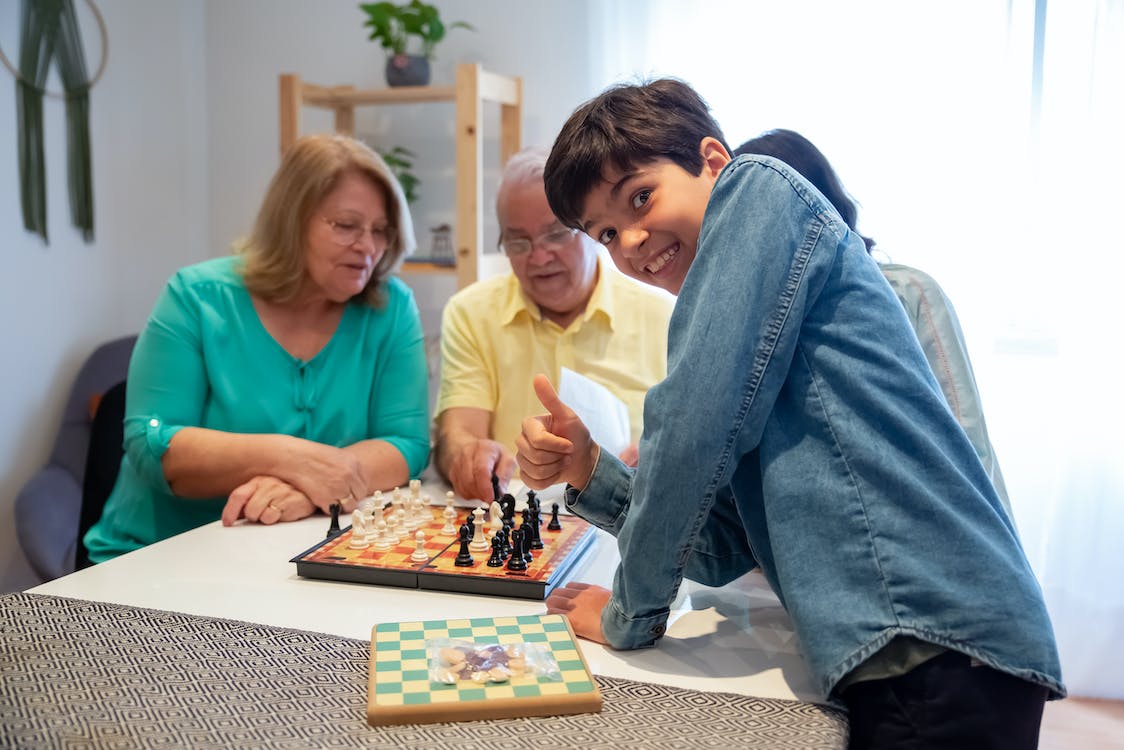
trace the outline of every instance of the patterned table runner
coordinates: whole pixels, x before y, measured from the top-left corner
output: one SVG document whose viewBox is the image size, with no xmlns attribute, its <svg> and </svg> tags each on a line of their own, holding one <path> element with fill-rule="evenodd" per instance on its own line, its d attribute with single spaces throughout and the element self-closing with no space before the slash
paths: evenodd
<svg viewBox="0 0 1124 750">
<path fill-rule="evenodd" d="M 366 725 L 368 642 L 250 623 L 21 592 L 0 597 L 0 747 L 117 748 L 181 747 L 298 748 L 407 747 L 422 750 L 541 750 L 548 747 L 626 750 L 632 748 L 845 748 L 847 732 L 846 716 L 830 707 L 807 703 L 696 691 L 608 677 L 596 677 L 605 701 L 602 714 L 373 728 Z"/>
</svg>

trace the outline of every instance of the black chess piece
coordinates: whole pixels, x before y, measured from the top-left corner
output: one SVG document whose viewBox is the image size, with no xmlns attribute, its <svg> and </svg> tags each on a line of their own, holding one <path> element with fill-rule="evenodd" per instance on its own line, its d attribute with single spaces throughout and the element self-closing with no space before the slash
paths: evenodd
<svg viewBox="0 0 1124 750">
<path fill-rule="evenodd" d="M 537 502 L 530 515 L 530 545 L 531 549 L 544 549 L 544 544 L 541 538 L 541 523 L 540 510 Z"/>
<path fill-rule="evenodd" d="M 539 508 L 540 503 L 534 490 L 527 489 L 527 507 L 531 508 L 533 512 Z"/>
<path fill-rule="evenodd" d="M 498 531 L 496 535 L 501 539 L 501 555 L 505 560 L 511 553 L 510 533 L 511 529 L 510 525 L 504 523 Z"/>
<path fill-rule="evenodd" d="M 493 501 L 498 502 L 501 498 L 501 494 L 499 484 L 499 479 L 497 475 L 493 473 L 491 476 L 491 483 L 493 491 Z"/>
<path fill-rule="evenodd" d="M 514 525 L 515 508 L 516 502 L 514 496 L 509 493 L 505 493 L 500 500 L 502 512 L 502 516 L 505 521 Z"/>
<path fill-rule="evenodd" d="M 459 534 L 460 546 L 458 553 L 454 561 L 454 565 L 460 567 L 466 567 L 474 565 L 474 561 L 469 550 L 469 529 L 467 524 L 462 524 Z"/>
<path fill-rule="evenodd" d="M 522 545 L 522 556 L 525 562 L 530 563 L 534 559 L 531 546 L 532 537 L 531 527 L 526 519 L 519 529 L 521 533 Z"/>
<path fill-rule="evenodd" d="M 485 564 L 489 567 L 502 567 L 504 564 L 504 556 L 502 553 L 503 540 L 498 533 L 493 536 L 491 543 L 492 549 L 491 555 Z"/>
<path fill-rule="evenodd" d="M 552 503 L 552 509 L 551 518 L 547 526 L 548 530 L 554 531 L 558 531 L 562 528 L 558 518 L 559 508 L 558 503 Z"/>
<path fill-rule="evenodd" d="M 508 559 L 507 564 L 507 569 L 511 571 L 519 572 L 527 570 L 527 563 L 520 551 L 523 547 L 523 532 L 519 529 L 513 529 L 511 535 L 512 553 Z"/>
<path fill-rule="evenodd" d="M 329 506 L 330 516 L 330 525 L 325 538 L 331 538 L 337 535 L 341 532 L 339 517 L 341 507 L 339 503 L 333 503 Z"/>
<path fill-rule="evenodd" d="M 468 540 L 471 541 L 474 539 L 475 531 L 475 521 L 471 509 L 467 514 L 465 524 L 468 529 Z"/>
</svg>

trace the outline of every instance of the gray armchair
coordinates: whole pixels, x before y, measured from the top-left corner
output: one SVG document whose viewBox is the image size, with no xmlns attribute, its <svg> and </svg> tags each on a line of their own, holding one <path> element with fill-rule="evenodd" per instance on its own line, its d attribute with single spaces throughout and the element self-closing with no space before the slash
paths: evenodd
<svg viewBox="0 0 1124 750">
<path fill-rule="evenodd" d="M 90 439 L 93 401 L 125 378 L 136 336 L 127 336 L 103 344 L 94 351 L 81 368 L 64 409 L 58 435 L 47 465 L 27 482 L 16 497 L 15 511 L 18 537 L 25 555 L 34 570 L 45 582 L 74 571 L 83 490 L 83 481 Z"/>
</svg>

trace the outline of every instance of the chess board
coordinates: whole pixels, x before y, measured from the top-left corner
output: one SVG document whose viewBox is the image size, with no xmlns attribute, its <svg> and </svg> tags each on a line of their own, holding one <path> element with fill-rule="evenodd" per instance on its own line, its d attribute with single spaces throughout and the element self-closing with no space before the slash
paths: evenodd
<svg viewBox="0 0 1124 750">
<path fill-rule="evenodd" d="M 426 560 L 416 561 L 411 558 L 416 549 L 413 533 L 404 535 L 396 545 L 382 552 L 373 548 L 355 549 L 350 546 L 351 527 L 290 559 L 297 565 L 297 575 L 311 578 L 540 600 L 544 600 L 553 588 L 563 581 L 592 544 L 596 531 L 585 521 L 572 515 L 560 518 L 561 529 L 556 531 L 548 529 L 549 514 L 544 514 L 540 530 L 543 549 L 533 551 L 534 558 L 524 571 L 513 571 L 505 567 L 488 567 L 489 551 L 473 552 L 473 565 L 463 567 L 453 564 L 461 547 L 456 534 L 443 533 L 442 507 L 428 506 L 427 511 L 433 518 L 421 527 L 425 535 Z M 469 509 L 458 508 L 454 526 L 458 528 L 465 522 Z"/>
<path fill-rule="evenodd" d="M 372 726 L 599 712 L 603 706 L 600 691 L 587 666 L 568 621 L 562 615 L 531 615 L 523 616 L 377 624 L 372 630 L 368 695 L 368 721 Z M 556 660 L 561 680 L 526 674 L 498 683 L 477 683 L 465 679 L 449 685 L 431 680 L 427 642 L 451 638 L 478 644 L 502 644 L 533 643 L 542 645 Z"/>
</svg>

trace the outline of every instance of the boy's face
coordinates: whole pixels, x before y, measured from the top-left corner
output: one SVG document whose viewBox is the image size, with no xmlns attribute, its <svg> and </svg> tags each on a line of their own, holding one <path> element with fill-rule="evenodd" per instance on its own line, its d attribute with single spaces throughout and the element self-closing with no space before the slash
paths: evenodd
<svg viewBox="0 0 1124 750">
<path fill-rule="evenodd" d="M 603 180 L 586 196 L 582 216 L 582 227 L 587 234 L 607 247 L 616 266 L 628 276 L 678 294 L 696 253 L 698 237 L 712 187 L 720 171 L 731 158 L 717 139 L 704 138 L 700 145 L 704 163 L 701 174 L 694 176 L 667 158 L 661 158 L 636 166 L 625 173 L 611 167 L 603 173 Z"/>
</svg>

